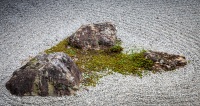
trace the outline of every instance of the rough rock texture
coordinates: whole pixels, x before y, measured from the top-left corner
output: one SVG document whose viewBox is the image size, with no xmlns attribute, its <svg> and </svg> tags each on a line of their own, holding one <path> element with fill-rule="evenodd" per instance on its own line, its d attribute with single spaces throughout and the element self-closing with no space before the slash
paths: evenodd
<svg viewBox="0 0 200 106">
<path fill-rule="evenodd" d="M 109 22 L 104 22 L 106 23 L 90 24 L 81 26 L 74 34 L 69 37 L 69 42 L 72 46 L 86 50 L 90 49 L 97 50 L 107 48 L 111 46 L 115 45 L 117 39 L 116 34 L 116 26 Z"/>
<path fill-rule="evenodd" d="M 153 67 L 152 69 L 156 71 L 162 70 L 166 70 L 165 71 L 177 69 L 177 68 L 185 66 L 187 63 L 187 62 L 184 56 L 176 55 L 172 54 L 168 54 L 163 52 L 148 51 L 147 53 L 146 51 L 145 57 L 148 59 L 152 60 L 154 63 Z"/>
<path fill-rule="evenodd" d="M 77 67 L 73 62 L 70 57 L 65 54 L 61 52 L 56 52 L 58 53 L 48 54 L 40 54 L 36 56 L 36 57 L 32 59 L 25 65 L 19 69 L 14 72 L 10 80 L 6 83 L 6 87 L 11 93 L 12 94 L 20 96 L 29 95 L 51 96 L 55 96 L 68 95 L 73 94 L 75 90 L 77 90 L 79 86 L 79 84 L 82 78 L 81 73 Z"/>
</svg>

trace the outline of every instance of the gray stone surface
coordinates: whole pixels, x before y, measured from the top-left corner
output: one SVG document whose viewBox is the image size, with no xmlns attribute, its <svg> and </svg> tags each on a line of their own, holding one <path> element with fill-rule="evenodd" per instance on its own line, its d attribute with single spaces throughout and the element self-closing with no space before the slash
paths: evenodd
<svg viewBox="0 0 200 106">
<path fill-rule="evenodd" d="M 107 49 L 115 45 L 117 41 L 117 37 L 116 34 L 117 32 L 116 27 L 113 23 L 109 22 L 102 22 L 104 23 L 99 23 L 83 25 L 73 34 L 69 37 L 69 44 L 72 46 L 85 50 L 94 50 Z"/>
<path fill-rule="evenodd" d="M 57 0 L 40 1 L 36 0 L 15 0 L 1 0 L 0 3 L 0 82 L 0 105 L 68 105 L 72 106 L 83 105 L 87 106 L 100 105 L 185 105 L 200 105 L 200 51 L 200 39 L 199 35 L 200 31 L 200 0 L 118 0 L 112 1 L 91 0 L 81 1 L 75 0 L 71 1 Z M 5 84 L 9 79 L 14 70 L 22 66 L 27 61 L 29 56 L 35 56 L 40 52 L 54 45 L 63 39 L 67 37 L 77 30 L 81 25 L 86 24 L 100 22 L 104 22 L 107 21 L 113 22 L 117 26 L 118 36 L 124 42 L 123 45 L 127 51 L 129 49 L 136 50 L 141 48 L 170 53 L 184 55 L 190 62 L 186 67 L 170 72 L 164 72 L 161 74 L 153 74 L 147 75 L 140 79 L 139 77 L 125 76 L 118 74 L 109 75 L 101 79 L 99 83 L 96 87 L 90 87 L 89 91 L 85 90 L 80 91 L 76 96 L 50 97 L 24 97 L 22 98 L 11 95 L 5 87 Z"/>
<path fill-rule="evenodd" d="M 173 54 L 169 54 L 165 52 L 161 52 L 153 51 L 149 50 L 151 51 L 147 51 L 145 54 L 145 58 L 148 59 L 152 60 L 153 64 L 154 62 L 152 69 L 152 70 L 157 71 L 163 70 L 166 71 L 174 70 L 184 66 L 187 65 L 188 62 L 184 56 Z"/>
<path fill-rule="evenodd" d="M 6 87 L 10 92 L 11 94 L 19 96 L 60 96 L 71 95 L 75 93 L 79 88 L 80 83 L 82 79 L 82 74 L 76 65 L 73 61 L 69 56 L 62 52 L 57 52 L 55 53 L 49 53 L 51 54 L 42 53 L 33 58 L 23 66 L 13 72 L 12 76 L 8 82 L 6 83 Z"/>
</svg>

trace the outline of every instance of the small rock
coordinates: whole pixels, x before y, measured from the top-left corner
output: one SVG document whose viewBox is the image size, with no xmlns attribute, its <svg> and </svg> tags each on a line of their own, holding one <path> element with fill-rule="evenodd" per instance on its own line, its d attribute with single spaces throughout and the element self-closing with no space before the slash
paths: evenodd
<svg viewBox="0 0 200 106">
<path fill-rule="evenodd" d="M 109 22 L 104 22 L 106 23 L 90 24 L 81 26 L 74 34 L 69 37 L 69 43 L 70 45 L 81 49 L 88 50 L 96 50 L 108 48 L 114 45 L 115 45 L 117 39 L 116 32 L 116 26 Z"/>
<path fill-rule="evenodd" d="M 40 54 L 38 55 L 34 58 L 30 60 L 27 64 L 23 66 L 19 69 L 13 72 L 13 74 L 10 80 L 6 83 L 6 87 L 11 93 L 11 94 L 19 96 L 31 95 L 50 96 L 55 96 L 70 95 L 74 93 L 74 91 L 78 89 L 79 87 L 80 82 L 82 78 L 82 74 L 81 73 L 70 57 L 65 54 L 61 52 L 56 52 L 58 53 L 46 54 Z"/>
<path fill-rule="evenodd" d="M 152 60 L 154 63 L 153 69 L 151 69 L 157 71 L 161 70 L 165 70 L 165 71 L 177 69 L 177 68 L 185 66 L 187 63 L 187 62 L 184 56 L 177 55 L 171 54 L 169 54 L 162 52 L 149 51 L 145 53 L 145 58 Z"/>
</svg>

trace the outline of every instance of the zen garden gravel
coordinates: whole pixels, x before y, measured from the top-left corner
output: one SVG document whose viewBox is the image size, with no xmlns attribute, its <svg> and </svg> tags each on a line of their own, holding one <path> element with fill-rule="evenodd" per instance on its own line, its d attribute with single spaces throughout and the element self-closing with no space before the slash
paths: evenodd
<svg viewBox="0 0 200 106">
<path fill-rule="evenodd" d="M 0 83 L 0 105 L 53 105 L 58 106 L 62 105 L 79 106 L 86 106 L 103 105 L 107 106 L 136 105 L 200 105 L 200 36 L 200 0 L 124 0 L 111 0 L 107 1 L 95 0 L 71 0 L 67 1 L 61 0 L 48 0 L 44 1 L 32 0 L 22 0 L 18 1 L 8 0 L 1 0 L 0 3 Z M 88 90 L 82 89 L 74 96 L 50 97 L 31 96 L 21 97 L 11 95 L 9 91 L 6 89 L 5 84 L 9 79 L 14 71 L 26 63 L 30 58 L 35 56 L 39 53 L 53 46 L 73 33 L 82 25 L 90 23 L 104 22 L 106 21 L 113 22 L 117 27 L 117 36 L 122 39 L 124 49 L 136 51 L 143 49 L 147 49 L 175 54 L 183 54 L 189 62 L 185 67 L 172 71 L 164 72 L 155 74 L 151 73 L 145 75 L 141 78 L 136 76 L 126 76 L 116 73 L 101 78 L 96 87 L 87 87 Z"/>
</svg>

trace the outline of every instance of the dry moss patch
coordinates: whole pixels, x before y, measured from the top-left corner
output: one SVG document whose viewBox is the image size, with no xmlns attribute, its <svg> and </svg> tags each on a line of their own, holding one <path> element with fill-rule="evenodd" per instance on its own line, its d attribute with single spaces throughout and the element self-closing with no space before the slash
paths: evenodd
<svg viewBox="0 0 200 106">
<path fill-rule="evenodd" d="M 49 49 L 45 50 L 46 53 L 61 52 L 63 52 L 71 56 L 74 61 L 78 66 L 83 73 L 83 79 L 84 77 L 82 84 L 86 86 L 95 86 L 99 78 L 100 78 L 105 75 L 111 74 L 112 72 L 116 72 L 127 75 L 137 75 L 142 76 L 142 70 L 150 70 L 153 65 L 153 61 L 149 60 L 150 59 L 145 59 L 144 54 L 147 51 L 142 51 L 138 53 L 135 53 L 125 54 L 121 52 L 123 49 L 120 45 L 116 45 L 107 50 L 103 50 L 95 51 L 94 50 L 86 51 L 72 47 L 68 44 L 68 40 L 64 39 L 63 41 Z"/>
</svg>

